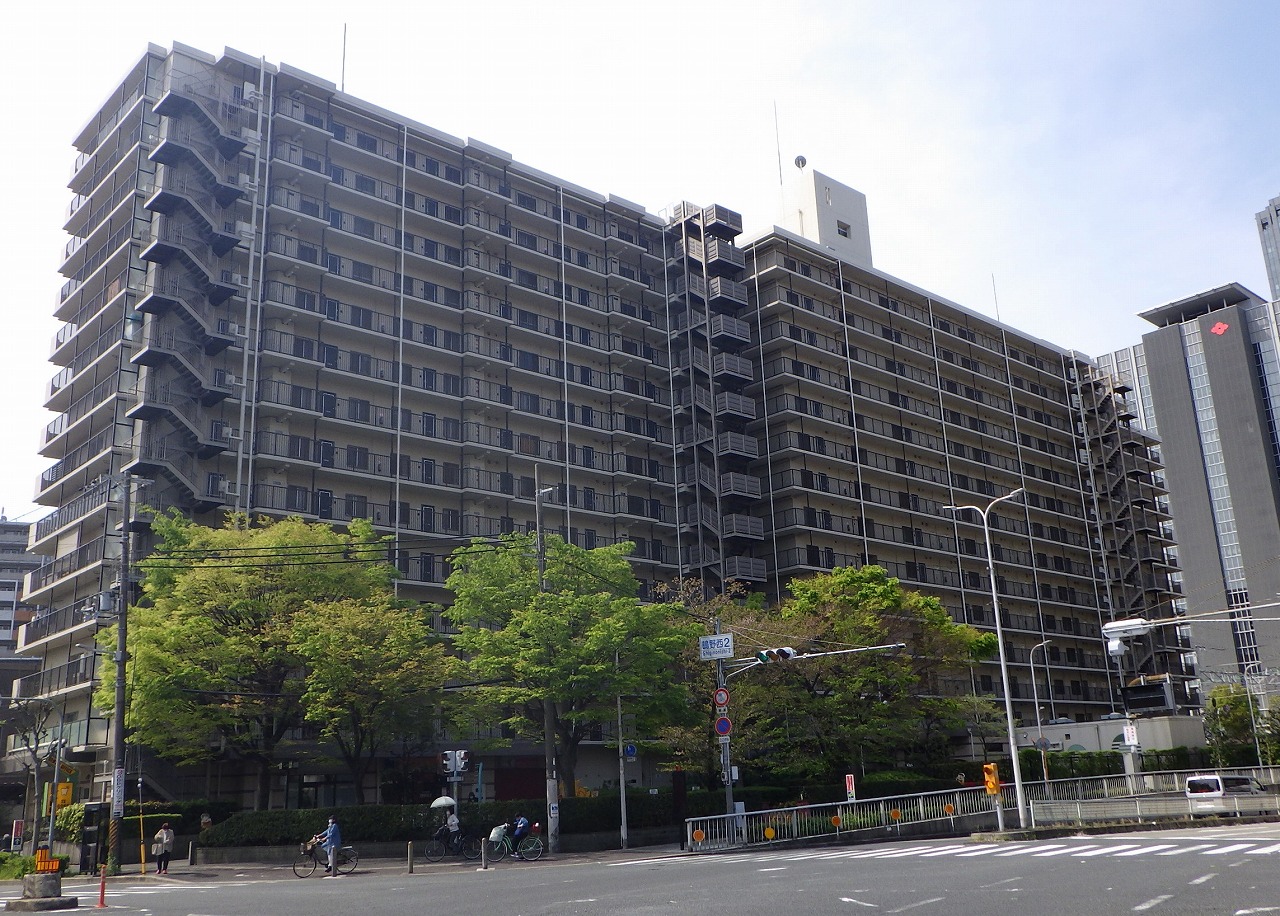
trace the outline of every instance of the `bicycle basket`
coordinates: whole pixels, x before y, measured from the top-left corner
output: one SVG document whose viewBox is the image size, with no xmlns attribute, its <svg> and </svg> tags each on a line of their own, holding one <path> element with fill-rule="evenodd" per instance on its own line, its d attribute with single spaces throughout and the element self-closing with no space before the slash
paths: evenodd
<svg viewBox="0 0 1280 916">
<path fill-rule="evenodd" d="M 541 826 L 539 822 L 534 822 L 531 828 L 531 834 L 535 836 L 540 835 L 541 830 Z"/>
<path fill-rule="evenodd" d="M 504 838 L 506 833 L 506 824 L 502 824 L 494 827 L 489 836 L 489 841 L 495 843 L 501 842 Z"/>
</svg>

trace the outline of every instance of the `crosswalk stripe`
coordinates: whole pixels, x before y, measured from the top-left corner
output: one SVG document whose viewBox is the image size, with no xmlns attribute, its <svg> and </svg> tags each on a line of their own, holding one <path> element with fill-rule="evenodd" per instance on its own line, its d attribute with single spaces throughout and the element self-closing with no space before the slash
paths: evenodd
<svg viewBox="0 0 1280 916">
<path fill-rule="evenodd" d="M 957 850 L 964 849 L 969 849 L 973 848 L 971 844 L 962 844 L 962 845 L 942 847 L 933 851 L 922 854 L 921 857 L 935 857 L 955 854 Z"/>
<path fill-rule="evenodd" d="M 1011 857 L 1031 854 L 1035 854 L 1038 849 L 1054 849 L 1065 844 L 1050 844 L 1043 846 L 1029 846 L 1004 852 L 998 853 L 996 857 Z"/>
<path fill-rule="evenodd" d="M 1239 843 L 1216 849 L 1208 850 L 1203 853 L 1205 855 L 1221 855 L 1255 847 L 1256 843 Z"/>
<path fill-rule="evenodd" d="M 1051 857 L 1065 855 L 1084 850 L 1096 848 L 1097 844 L 1085 844 L 1083 845 L 1074 845 L 1065 847 L 1051 851 L 1043 852 L 1038 852 L 1034 854 L 1037 857 Z"/>
<path fill-rule="evenodd" d="M 1122 844 L 1114 846 L 1104 847 L 1095 850 L 1073 853 L 1077 857 L 1091 857 L 1112 854 L 1121 850 L 1137 848 L 1140 844 Z"/>
<path fill-rule="evenodd" d="M 1280 851 L 1280 844 L 1273 845 L 1257 849 L 1249 850 L 1249 854 L 1271 854 Z"/>
<path fill-rule="evenodd" d="M 1210 843 L 1203 843 L 1182 847 L 1155 854 L 1159 856 L 1172 856 L 1177 855 L 1214 848 L 1216 844 Z"/>
<path fill-rule="evenodd" d="M 998 852 L 1003 847 L 999 845 L 994 845 L 988 848 L 975 850 L 967 852 L 959 853 L 958 852 L 957 857 L 973 857 L 985 855 Z"/>
<path fill-rule="evenodd" d="M 920 855 L 932 853 L 939 851 L 937 847 L 927 847 L 919 849 L 902 851 L 884 856 L 881 858 L 896 858 Z M 961 844 L 944 848 L 953 851 L 964 848 Z"/>
<path fill-rule="evenodd" d="M 1158 845 L 1147 846 L 1123 852 L 1117 853 L 1117 857 L 1124 857 L 1144 855 L 1160 850 L 1173 848 L 1176 844 L 1156 844 Z"/>
</svg>

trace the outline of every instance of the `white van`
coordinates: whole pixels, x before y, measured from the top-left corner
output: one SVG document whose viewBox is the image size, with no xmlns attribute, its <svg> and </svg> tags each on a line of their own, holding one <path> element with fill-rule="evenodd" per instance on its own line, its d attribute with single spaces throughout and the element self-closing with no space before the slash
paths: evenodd
<svg viewBox="0 0 1280 916">
<path fill-rule="evenodd" d="M 1261 814 L 1274 813 L 1276 809 L 1275 799 L 1269 796 L 1266 790 L 1254 777 L 1238 775 L 1199 774 L 1186 779 L 1185 795 L 1190 801 L 1191 813 L 1196 814 Z"/>
</svg>

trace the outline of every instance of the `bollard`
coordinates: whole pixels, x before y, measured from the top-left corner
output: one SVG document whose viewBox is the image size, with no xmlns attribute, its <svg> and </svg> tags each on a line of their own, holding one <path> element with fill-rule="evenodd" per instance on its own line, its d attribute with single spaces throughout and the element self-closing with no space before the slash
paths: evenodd
<svg viewBox="0 0 1280 916">
<path fill-rule="evenodd" d="M 482 862 L 481 870 L 488 870 L 488 858 L 487 854 L 489 845 L 487 840 L 483 840 L 481 844 L 482 854 L 481 858 Z"/>
<path fill-rule="evenodd" d="M 411 839 L 407 844 L 407 869 L 409 874 L 413 874 L 414 869 L 413 842 Z"/>
<path fill-rule="evenodd" d="M 106 879 L 107 867 L 105 864 L 101 866 L 101 872 L 98 905 L 94 908 L 108 908 L 105 901 L 106 887 Z"/>
</svg>

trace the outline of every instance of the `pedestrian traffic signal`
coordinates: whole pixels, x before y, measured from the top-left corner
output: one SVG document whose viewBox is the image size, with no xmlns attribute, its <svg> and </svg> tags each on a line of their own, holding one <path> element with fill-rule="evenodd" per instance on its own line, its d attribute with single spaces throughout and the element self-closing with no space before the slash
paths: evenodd
<svg viewBox="0 0 1280 916">
<path fill-rule="evenodd" d="M 757 653 L 756 657 L 758 661 L 762 663 L 785 662 L 796 658 L 799 654 L 794 648 L 787 646 L 767 649 Z"/>
<path fill-rule="evenodd" d="M 989 795 L 999 795 L 1001 790 L 997 764 L 993 763 L 985 763 L 983 766 L 983 774 L 986 790 Z"/>
<path fill-rule="evenodd" d="M 469 752 L 466 750 L 457 750 L 454 754 L 455 772 L 463 772 L 467 770 L 469 765 Z"/>
<path fill-rule="evenodd" d="M 456 756 L 455 751 L 450 750 L 442 752 L 441 759 L 444 772 L 448 773 L 452 773 L 456 771 Z"/>
</svg>

